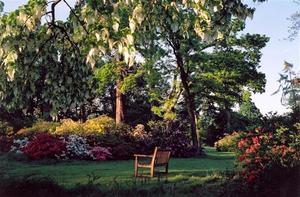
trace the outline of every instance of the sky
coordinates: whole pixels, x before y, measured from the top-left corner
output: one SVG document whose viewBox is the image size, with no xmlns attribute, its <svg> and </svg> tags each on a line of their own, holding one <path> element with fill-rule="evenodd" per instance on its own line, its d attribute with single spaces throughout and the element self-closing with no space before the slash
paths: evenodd
<svg viewBox="0 0 300 197">
<path fill-rule="evenodd" d="M 288 109 L 280 103 L 281 93 L 274 95 L 271 94 L 278 89 L 279 85 L 278 81 L 279 77 L 279 73 L 282 73 L 283 66 L 283 62 L 287 61 L 293 64 L 296 72 L 300 71 L 300 41 L 298 36 L 294 41 L 287 40 L 288 35 L 288 28 L 292 23 L 287 19 L 298 10 L 300 10 L 300 5 L 295 4 L 292 0 L 272 0 L 262 3 L 254 3 L 250 0 L 245 0 L 243 1 L 256 9 L 253 19 L 248 19 L 246 23 L 246 29 L 241 33 L 254 33 L 263 34 L 269 37 L 270 40 L 262 51 L 262 56 L 259 71 L 265 73 L 267 81 L 264 94 L 256 94 L 252 96 L 253 101 L 263 114 L 270 112 L 277 112 L 281 114 L 288 111 Z M 14 10 L 19 6 L 27 2 L 27 0 L 1 0 L 5 3 L 4 11 L 8 12 Z M 69 12 L 68 8 L 62 4 L 60 4 L 57 9 L 58 19 L 62 19 L 66 18 Z M 74 4 L 75 0 L 66 0 L 72 5 Z"/>
</svg>

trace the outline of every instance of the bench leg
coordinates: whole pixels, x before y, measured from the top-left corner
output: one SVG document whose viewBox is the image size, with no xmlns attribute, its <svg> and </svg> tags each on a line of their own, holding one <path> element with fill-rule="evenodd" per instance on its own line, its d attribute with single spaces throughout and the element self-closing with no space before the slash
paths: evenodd
<svg viewBox="0 0 300 197">
<path fill-rule="evenodd" d="M 137 177 L 138 175 L 138 162 L 137 158 L 135 158 L 134 167 L 134 176 Z"/>
<path fill-rule="evenodd" d="M 166 174 L 168 174 L 168 165 L 167 163 L 165 170 Z"/>
<path fill-rule="evenodd" d="M 154 177 L 154 167 L 153 165 L 150 169 L 150 177 Z"/>
</svg>

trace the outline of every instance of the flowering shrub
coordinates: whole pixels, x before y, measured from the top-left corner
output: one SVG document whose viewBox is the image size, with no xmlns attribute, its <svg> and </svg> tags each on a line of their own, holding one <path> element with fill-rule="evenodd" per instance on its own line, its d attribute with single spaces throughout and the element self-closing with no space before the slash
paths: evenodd
<svg viewBox="0 0 300 197">
<path fill-rule="evenodd" d="M 233 133 L 229 135 L 224 135 L 226 136 L 216 142 L 215 143 L 214 145 L 217 151 L 224 151 L 235 152 L 237 149 L 237 144 L 240 138 L 245 135 L 243 132 L 233 132 Z"/>
<path fill-rule="evenodd" d="M 14 139 L 10 150 L 12 152 L 20 153 L 24 152 L 22 150 L 26 147 L 29 142 L 29 139 L 26 137 L 22 139 Z"/>
<path fill-rule="evenodd" d="M 300 130 L 300 126 L 298 123 L 297 130 L 299 131 L 292 131 L 285 128 L 279 128 L 274 132 L 266 131 L 262 129 L 256 129 L 255 132 L 251 132 L 245 137 L 241 139 L 238 143 L 238 155 L 237 159 L 243 169 L 241 175 L 245 178 L 248 183 L 257 183 L 262 180 L 271 179 L 269 178 L 277 175 L 273 173 L 278 171 L 282 172 L 290 170 L 295 168 L 300 165 L 300 148 L 299 150 L 300 136 L 299 132 Z"/>
<path fill-rule="evenodd" d="M 87 120 L 83 125 L 83 129 L 85 133 L 89 135 L 90 134 L 102 134 L 106 131 L 111 130 L 116 126 L 114 119 L 111 118 L 107 116 L 103 115 L 101 116 L 99 116 L 99 117 Z"/>
<path fill-rule="evenodd" d="M 112 155 L 109 148 L 102 147 L 98 146 L 96 146 L 91 149 L 89 153 L 93 160 L 106 160 L 112 157 Z"/>
<path fill-rule="evenodd" d="M 76 134 L 82 134 L 83 132 L 83 125 L 79 122 L 74 121 L 71 119 L 65 119 L 61 121 L 63 123 L 60 126 L 56 127 L 55 131 L 53 132 L 57 135 L 61 135 Z"/>
<path fill-rule="evenodd" d="M 60 124 L 61 123 L 53 122 L 42 121 L 41 120 L 36 122 L 32 125 L 32 127 L 20 129 L 17 133 L 17 136 L 26 137 L 32 138 L 32 137 L 38 133 L 53 133 L 55 130 Z"/>
<path fill-rule="evenodd" d="M 28 156 L 33 159 L 50 158 L 61 158 L 65 156 L 66 148 L 66 143 L 62 140 L 57 137 L 51 135 L 46 133 L 36 134 L 35 138 L 26 145 L 23 150 L 24 154 Z"/>
<path fill-rule="evenodd" d="M 86 139 L 77 135 L 69 135 L 64 139 L 66 144 L 66 154 L 68 158 L 77 159 L 86 159 L 90 157 L 89 154 L 90 147 L 87 143 Z"/>
<path fill-rule="evenodd" d="M 145 130 L 145 126 L 142 124 L 138 124 L 132 132 L 133 133 L 131 133 L 134 138 L 140 140 L 148 140 L 150 138 L 150 134 L 148 134 Z"/>
<path fill-rule="evenodd" d="M 99 117 L 87 120 L 85 123 L 76 122 L 71 119 L 66 119 L 62 120 L 62 124 L 56 128 L 56 129 L 54 133 L 58 135 L 67 135 L 74 134 L 82 136 L 100 136 L 108 132 L 114 132 L 118 129 L 119 125 L 116 125 L 113 119 L 107 116 L 99 116 Z"/>
</svg>

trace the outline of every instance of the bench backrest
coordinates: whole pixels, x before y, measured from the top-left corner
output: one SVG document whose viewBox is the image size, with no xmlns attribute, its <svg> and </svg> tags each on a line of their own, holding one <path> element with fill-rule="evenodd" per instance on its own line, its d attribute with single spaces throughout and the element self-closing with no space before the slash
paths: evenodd
<svg viewBox="0 0 300 197">
<path fill-rule="evenodd" d="M 152 165 L 159 165 L 168 164 L 170 158 L 171 152 L 170 150 L 166 149 L 160 149 L 159 147 L 155 147 L 155 148 L 152 161 Z"/>
</svg>

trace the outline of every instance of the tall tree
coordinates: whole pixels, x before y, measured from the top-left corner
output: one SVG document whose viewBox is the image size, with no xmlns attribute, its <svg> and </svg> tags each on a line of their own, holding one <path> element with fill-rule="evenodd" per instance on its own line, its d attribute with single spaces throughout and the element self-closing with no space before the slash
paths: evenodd
<svg viewBox="0 0 300 197">
<path fill-rule="evenodd" d="M 254 9 L 250 8 L 240 0 L 228 1 L 209 1 L 201 0 L 187 1 L 142 1 L 141 3 L 143 12 L 145 19 L 141 27 L 146 27 L 144 35 L 147 36 L 149 31 L 155 32 L 157 42 L 161 43 L 166 50 L 171 49 L 172 54 L 176 67 L 176 71 L 179 77 L 184 91 L 183 93 L 190 122 L 192 140 L 194 148 L 199 149 L 199 143 L 196 129 L 195 98 L 195 93 L 192 89 L 192 80 L 194 64 L 190 61 L 190 56 L 196 52 L 208 50 L 210 48 L 217 45 L 229 35 L 234 30 L 234 26 L 239 23 L 244 23 L 247 16 L 252 16 Z"/>
</svg>

